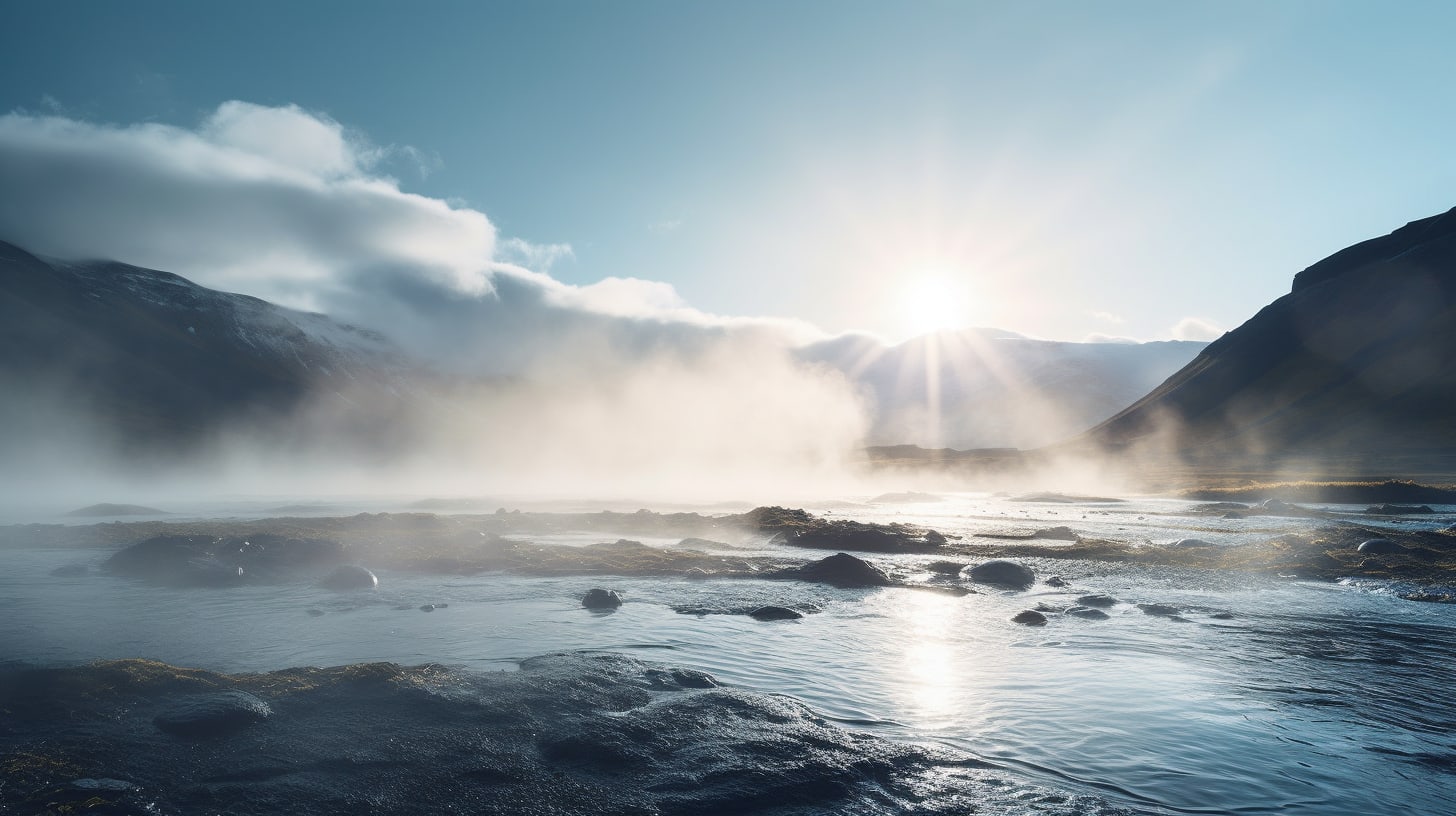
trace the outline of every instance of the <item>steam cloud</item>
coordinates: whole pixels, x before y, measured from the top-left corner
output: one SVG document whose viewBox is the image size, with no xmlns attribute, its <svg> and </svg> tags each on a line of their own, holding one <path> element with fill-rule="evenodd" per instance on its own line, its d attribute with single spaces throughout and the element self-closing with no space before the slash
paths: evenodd
<svg viewBox="0 0 1456 816">
<path fill-rule="evenodd" d="M 666 283 L 615 275 L 583 287 L 563 284 L 548 275 L 552 263 L 572 255 L 572 247 L 501 236 L 485 214 L 461 205 L 405 192 L 383 169 L 413 149 L 377 145 L 326 116 L 293 106 L 267 107 L 230 100 L 190 128 L 156 124 L 112 125 L 18 112 L 0 116 L 0 237 L 36 253 L 70 259 L 110 259 L 178 273 L 209 287 L 251 295 L 379 331 L 450 385 L 438 393 L 410 395 L 386 435 L 387 462 L 338 443 L 374 394 L 340 389 L 306 407 L 286 429 L 232 428 L 203 462 L 211 480 L 231 474 L 240 490 L 257 478 L 272 489 L 302 491 L 325 480 L 335 492 L 388 483 L 390 490 L 655 492 L 692 484 L 699 493 L 827 489 L 865 443 L 911 442 L 931 446 L 1038 445 L 1072 434 L 1103 417 L 1066 413 L 1065 402 L 1031 394 L 1013 369 L 1026 363 L 998 346 L 999 337 L 972 335 L 892 348 L 865 334 L 833 337 L 798 321 L 712 316 L 690 306 Z M 75 416 L 70 457 L 51 445 L 38 456 L 60 472 L 74 471 L 103 432 L 94 417 Z M 38 440 L 48 418 L 64 415 L 65 395 L 33 395 L 20 426 Z M 1192 318 L 1179 325 L 1178 336 L 1208 335 L 1214 328 Z M 1116 394 L 1092 398 L 1104 415 L 1126 402 Z M 985 397 L 970 411 L 956 403 L 974 392 Z"/>
<path fill-rule="evenodd" d="M 500 237 L 489 219 L 478 211 L 402 191 L 380 168 L 397 149 L 376 146 L 327 117 L 292 106 L 272 108 L 234 101 L 223 104 L 193 129 L 154 124 L 108 125 L 21 113 L 0 116 L 0 236 L 41 254 L 67 258 L 105 258 L 180 273 L 206 286 L 248 294 L 382 331 L 411 357 L 461 379 L 449 399 L 416 399 L 405 437 L 416 447 L 391 476 L 447 472 L 460 489 L 507 488 L 517 480 L 534 479 L 567 488 L 572 481 L 643 489 L 652 479 L 680 482 L 689 469 L 696 479 L 838 467 L 862 440 L 865 421 L 861 400 L 842 375 L 795 359 L 793 348 L 823 335 L 805 323 L 715 316 L 690 308 L 668 284 L 614 276 L 588 286 L 569 286 L 511 260 L 545 269 L 572 249 Z M 252 436 L 233 440 L 218 460 L 265 468 L 283 448 Z M 333 410 L 356 394 L 306 410 L 299 427 L 322 439 L 341 418 Z"/>
</svg>

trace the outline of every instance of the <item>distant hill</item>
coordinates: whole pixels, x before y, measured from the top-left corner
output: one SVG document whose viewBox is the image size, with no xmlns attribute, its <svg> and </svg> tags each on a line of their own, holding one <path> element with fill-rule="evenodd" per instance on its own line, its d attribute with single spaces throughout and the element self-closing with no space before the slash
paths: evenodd
<svg viewBox="0 0 1456 816">
<path fill-rule="evenodd" d="M 321 315 L 287 309 L 256 298 L 211 290 L 169 273 L 109 261 L 71 262 L 40 257 L 0 241 L 0 387 L 9 397 L 0 407 L 0 454 L 48 434 L 66 436 L 66 421 L 77 422 L 122 452 L 160 454 L 197 448 L 234 429 L 261 429 L 286 439 L 335 434 L 339 445 L 381 445 L 394 433 L 396 447 L 408 446 L 413 423 L 395 419 L 448 413 L 459 395 L 483 384 L 434 371 L 429 360 L 409 359 L 380 333 L 347 326 Z M 800 348 L 800 360 L 836 368 L 861 387 L 873 409 L 870 442 L 948 447 L 1034 446 L 1070 436 L 1100 421 L 1148 390 L 1196 354 L 1203 344 L 1180 342 L 1138 344 L 1049 342 L 985 329 L 936 333 L 889 347 L 868 336 L 846 335 Z M 328 428 L 299 426 L 300 407 L 331 402 L 336 410 L 313 412 Z"/>
<path fill-rule="evenodd" d="M 258 299 L 206 289 L 176 275 L 112 262 L 63 262 L 39 257 L 0 241 L 0 389 L 8 395 L 0 417 L 11 436 L 40 432 L 67 418 L 88 418 L 125 450 L 184 447 L 203 440 L 231 420 L 264 423 L 293 411 L 306 399 L 361 381 L 383 381 L 399 372 L 394 348 L 381 335 L 338 324 L 324 316 L 289 310 Z"/>
<path fill-rule="evenodd" d="M 1134 343 L 1081 343 L 1038 340 L 992 328 L 933 333 L 888 348 L 867 335 L 847 335 L 809 346 L 802 353 L 806 359 L 831 365 L 864 387 L 874 406 L 870 445 L 916 445 L 928 448 L 1038 447 L 1073 436 L 1107 419 L 1152 389 L 1195 357 L 1207 344 L 1189 341 Z"/>
<path fill-rule="evenodd" d="M 1160 386 L 1076 441 L 1120 449 L 1167 450 L 1190 461 L 1230 457 L 1268 463 L 1292 457 L 1318 460 L 1340 458 L 1357 462 L 1448 457 L 1456 450 L 1456 209 L 1344 249 L 1296 274 L 1291 291 L 1215 342 Z"/>
</svg>

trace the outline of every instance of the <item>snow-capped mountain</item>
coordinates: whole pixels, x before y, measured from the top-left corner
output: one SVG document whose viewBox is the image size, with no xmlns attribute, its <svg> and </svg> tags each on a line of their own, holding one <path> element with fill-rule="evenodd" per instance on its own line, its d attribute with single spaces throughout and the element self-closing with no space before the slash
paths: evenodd
<svg viewBox="0 0 1456 816">
<path fill-rule="evenodd" d="M 873 405 L 870 445 L 912 444 L 927 448 L 1035 447 L 1058 441 L 1102 422 L 1158 385 L 1199 353 L 1207 344 L 1189 341 L 1134 343 L 1084 343 L 1038 340 L 993 328 L 931 333 L 887 348 L 873 337 L 845 335 L 804 349 L 803 356 L 841 370 L 864 389 Z"/>
</svg>

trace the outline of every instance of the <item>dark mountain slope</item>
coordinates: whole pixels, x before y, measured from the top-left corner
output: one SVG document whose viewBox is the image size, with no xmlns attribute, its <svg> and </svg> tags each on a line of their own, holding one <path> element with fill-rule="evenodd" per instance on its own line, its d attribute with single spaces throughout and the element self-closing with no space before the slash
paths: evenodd
<svg viewBox="0 0 1456 816">
<path fill-rule="evenodd" d="M 1433 455 L 1456 448 L 1456 214 L 1456 210 L 1406 225 L 1389 235 L 1353 245 L 1298 273 L 1291 291 L 1206 348 L 1202 354 L 1152 392 L 1079 440 L 1120 447 L 1143 443 L 1167 445 L 1186 456 L 1250 456 L 1258 458 L 1355 456 L 1373 459 L 1391 455 L 1428 452 Z"/>
<path fill-rule="evenodd" d="M 212 291 L 172 274 L 112 262 L 72 263 L 40 258 L 0 241 L 0 386 L 7 395 L 8 425 L 45 425 L 48 411 L 88 417 L 114 435 L 122 447 L 187 446 L 235 420 L 262 421 L 289 413 L 314 393 L 345 387 L 358 379 L 375 377 L 392 363 L 392 350 L 380 336 L 332 323 L 323 316 L 291 311 L 254 298 Z"/>
</svg>

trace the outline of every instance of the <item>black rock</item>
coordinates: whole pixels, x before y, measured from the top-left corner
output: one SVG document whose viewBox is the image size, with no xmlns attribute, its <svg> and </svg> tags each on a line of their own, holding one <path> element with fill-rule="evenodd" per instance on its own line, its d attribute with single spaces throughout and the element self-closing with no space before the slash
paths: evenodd
<svg viewBox="0 0 1456 816">
<path fill-rule="evenodd" d="M 963 563 L 945 560 L 932 562 L 926 565 L 927 570 L 936 574 L 953 576 L 958 575 L 967 565 Z"/>
<path fill-rule="evenodd" d="M 1368 507 L 1363 513 L 1374 515 L 1403 515 L 1430 514 L 1434 512 L 1432 508 L 1426 505 L 1413 506 L 1409 505 L 1384 504 Z"/>
<path fill-rule="evenodd" d="M 338 591 L 344 591 L 360 589 L 372 589 L 378 587 L 378 580 L 374 573 L 363 566 L 351 564 L 346 564 L 338 567 L 321 581 L 320 585 L 326 588 Z"/>
<path fill-rule="evenodd" d="M 1047 622 L 1047 618 L 1040 612 L 1032 610 L 1024 610 L 1011 618 L 1011 621 L 1018 624 L 1030 626 L 1044 626 Z"/>
<path fill-rule="evenodd" d="M 750 617 L 763 621 L 790 620 L 803 618 L 801 612 L 785 607 L 769 605 L 757 608 L 749 613 Z"/>
<path fill-rule="evenodd" d="M 225 735 L 266 719 L 271 713 L 269 706 L 258 698 L 245 692 L 235 690 L 194 695 L 177 700 L 164 712 L 156 716 L 153 721 L 157 728 L 166 733 L 191 738 L 215 737 Z"/>
<path fill-rule="evenodd" d="M 1193 509 L 1205 512 L 1224 511 L 1238 511 L 1250 509 L 1248 505 L 1243 503 L 1237 502 L 1222 501 L 1218 502 L 1211 502 L 1199 505 Z"/>
<path fill-rule="evenodd" d="M 1020 589 L 1024 589 L 1035 583 L 1035 574 L 1031 569 L 1013 561 L 996 559 L 972 567 L 969 571 L 969 577 L 975 582 Z"/>
<path fill-rule="evenodd" d="M 1079 541 L 1080 537 L 1077 533 L 1068 527 L 1064 526 L 1057 526 L 1055 527 L 1038 530 L 1032 534 L 1032 538 L 1039 539 Z"/>
<path fill-rule="evenodd" d="M 419 607 L 419 610 L 423 612 L 433 612 L 437 607 L 433 604 L 424 604 Z"/>
<path fill-rule="evenodd" d="M 259 534 L 247 538 L 198 535 L 159 535 L 131 545 L 113 555 L 104 566 L 109 571 L 174 586 L 224 586 L 238 583 L 245 574 L 249 580 L 288 579 L 298 577 L 299 572 L 337 564 L 342 560 L 343 547 L 337 542 L 314 539 L 300 539 L 271 534 Z"/>
<path fill-rule="evenodd" d="M 599 588 L 594 588 L 587 592 L 580 602 L 584 608 L 595 610 L 604 610 L 615 609 L 621 606 L 623 602 L 620 596 L 616 591 Z"/>
<path fill-rule="evenodd" d="M 1120 602 L 1111 596 L 1104 594 L 1092 594 L 1079 597 L 1077 600 L 1078 604 L 1089 607 L 1108 608 L 1115 605 Z"/>
<path fill-rule="evenodd" d="M 881 587 L 890 585 L 890 579 L 882 570 L 870 563 L 846 553 L 838 553 L 791 571 L 789 575 L 808 581 L 827 584 L 840 588 Z"/>
<path fill-rule="evenodd" d="M 1069 586 L 1069 582 L 1059 576 L 1052 576 L 1047 578 L 1045 582 L 1048 586 L 1059 588 L 1063 588 Z"/>
<path fill-rule="evenodd" d="M 1173 606 L 1162 604 L 1151 603 L 1149 604 L 1137 604 L 1138 608 L 1148 615 L 1167 617 L 1173 617 L 1177 616 L 1181 610 Z"/>
<path fill-rule="evenodd" d="M 1362 542 L 1357 548 L 1358 552 L 1370 554 L 1382 554 L 1403 552 L 1404 548 L 1389 539 L 1381 538 L 1374 538 Z"/>
<path fill-rule="evenodd" d="M 1070 607 L 1065 610 L 1064 614 L 1080 618 L 1092 620 L 1104 620 L 1109 618 L 1108 614 L 1099 609 L 1079 605 Z"/>
</svg>

